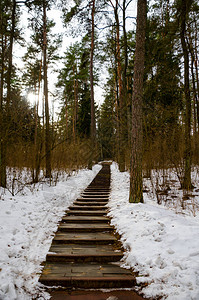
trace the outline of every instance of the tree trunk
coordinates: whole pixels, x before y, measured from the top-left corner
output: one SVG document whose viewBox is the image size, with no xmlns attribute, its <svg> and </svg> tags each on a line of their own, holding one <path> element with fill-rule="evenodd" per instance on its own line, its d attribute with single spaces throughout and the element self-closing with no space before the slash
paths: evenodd
<svg viewBox="0 0 199 300">
<path fill-rule="evenodd" d="M 74 94 L 74 104 L 73 121 L 73 139 L 75 143 L 76 140 L 76 135 L 77 121 L 78 105 L 78 95 L 77 86 L 76 73 L 76 69 L 74 65 L 73 67 L 73 74 L 74 80 L 73 78 Z"/>
<path fill-rule="evenodd" d="M 90 75 L 91 93 L 91 138 L 93 142 L 94 143 L 96 132 L 95 114 L 94 96 L 94 91 L 93 74 L 93 66 L 94 48 L 94 37 L 95 31 L 94 24 L 95 6 L 95 0 L 93 0 L 92 3 L 92 20 L 91 37 L 91 44 L 90 61 Z"/>
<path fill-rule="evenodd" d="M 5 113 L 5 117 L 3 117 L 3 108 L 1 105 L 2 121 L 1 119 L 2 122 L 4 118 L 4 129 L 1 135 L 0 150 L 0 186 L 6 188 L 7 179 L 6 178 L 6 161 L 7 145 L 10 126 L 10 117 L 11 89 L 12 70 L 13 68 L 12 64 L 13 60 L 13 50 L 14 36 L 15 30 L 16 8 L 16 1 L 14 0 L 12 1 L 12 5 L 11 26 L 10 37 L 9 41 L 10 41 L 8 52 L 8 66 L 6 84 L 7 82 L 7 88 L 6 103 L 5 107 L 6 109 Z M 1 92 L 1 104 L 2 106 L 3 96 L 3 90 Z M 3 89 L 3 78 L 0 79 L 2 79 L 1 88 Z M 2 69 L 1 77 L 3 76 L 3 71 Z"/>
<path fill-rule="evenodd" d="M 188 0 L 182 0 L 181 5 L 181 13 L 180 32 L 180 36 L 183 53 L 184 61 L 184 89 L 186 105 L 185 124 L 185 140 L 184 161 L 184 176 L 183 180 L 182 187 L 188 190 L 192 187 L 191 180 L 191 128 L 191 101 L 189 85 L 189 57 L 186 40 L 185 38 L 186 26 L 186 18 L 192 1 Z"/>
<path fill-rule="evenodd" d="M 39 177 L 41 161 L 42 144 L 41 138 L 38 134 L 38 125 L 40 125 L 40 122 L 38 118 L 38 116 L 39 100 L 41 81 L 42 61 L 42 57 L 40 63 L 39 79 L 38 88 L 38 92 L 36 104 L 36 111 L 35 128 L 35 164 L 35 173 L 34 182 L 38 182 L 39 181 Z M 35 93 L 36 95 L 36 92 Z"/>
<path fill-rule="evenodd" d="M 194 68 L 195 54 L 194 56 L 193 44 L 190 29 L 189 31 L 189 40 L 188 44 L 189 50 L 191 57 L 191 67 L 192 83 L 193 101 L 193 129 L 194 147 L 194 158 L 196 158 L 198 153 L 197 140 L 197 106 L 196 108 L 197 100 L 197 96 L 195 79 Z"/>
<path fill-rule="evenodd" d="M 89 159 L 89 163 L 88 165 L 91 170 L 92 166 L 92 162 L 94 158 L 94 151 L 95 145 L 96 131 L 95 112 L 94 92 L 93 67 L 94 48 L 94 42 L 95 26 L 94 22 L 95 10 L 95 0 L 92 0 L 92 7 L 91 16 L 92 20 L 91 27 L 91 40 L 90 59 L 90 76 L 91 94 L 90 92 L 91 98 L 91 148 L 90 152 L 91 151 Z"/>
<path fill-rule="evenodd" d="M 126 24 L 126 0 L 123 0 L 123 30 L 124 46 L 124 62 L 123 79 L 123 87 L 125 98 L 127 95 L 127 75 L 128 59 L 128 55 L 127 51 L 128 47 L 127 41 Z"/>
<path fill-rule="evenodd" d="M 198 55 L 197 53 L 198 49 L 197 44 L 198 46 L 198 38 L 197 40 L 198 35 L 197 24 L 195 19 L 194 18 L 195 28 L 195 43 L 194 47 L 195 53 L 195 61 L 194 61 L 196 76 L 197 92 L 197 104 L 196 102 L 197 110 L 197 118 L 198 132 L 198 136 L 199 134 L 199 82 L 198 65 Z"/>
<path fill-rule="evenodd" d="M 3 121 L 3 97 L 4 79 L 4 62 L 5 56 L 4 58 L 5 51 L 3 34 L 1 37 L 1 73 L 0 92 L 0 122 L 1 126 L 0 127 L 0 186 L 5 187 L 6 187 L 6 168 L 4 150 L 4 143 L 3 141 L 2 143 L 4 134 L 3 131 L 3 125 L 2 127 Z M 1 23 L 1 27 L 2 29 L 2 25 Z"/>
<path fill-rule="evenodd" d="M 68 108 L 67 95 L 65 95 L 65 114 L 66 128 L 66 139 L 68 139 Z"/>
<path fill-rule="evenodd" d="M 116 0 L 116 7 L 115 5 L 114 10 L 116 25 L 116 49 L 117 69 L 117 73 L 119 88 L 119 107 L 118 105 L 119 111 L 119 115 L 118 113 L 119 119 L 119 146 L 118 144 L 119 150 L 119 168 L 121 172 L 125 172 L 125 145 L 124 141 L 125 121 L 124 121 L 126 118 L 124 108 L 124 97 L 123 92 L 122 73 L 120 44 L 119 19 L 118 12 L 118 0 Z"/>
<path fill-rule="evenodd" d="M 43 0 L 43 61 L 44 81 L 44 88 L 45 108 L 45 121 L 46 125 L 45 136 L 45 141 L 46 169 L 46 178 L 51 178 L 51 147 L 50 134 L 49 115 L 48 95 L 48 90 L 47 71 L 47 28 L 46 21 L 47 23 L 46 16 L 46 2 L 47 1 Z"/>
<path fill-rule="evenodd" d="M 143 137 L 142 114 L 143 88 L 144 68 L 145 44 L 146 20 L 147 2 L 146 0 L 138 0 L 137 7 L 137 17 L 136 40 L 135 58 L 134 67 L 134 81 L 133 85 L 132 108 L 132 141 L 131 158 L 130 181 L 130 189 L 129 202 L 136 203 L 143 202 L 143 193 L 142 170 L 142 149 Z"/>
</svg>

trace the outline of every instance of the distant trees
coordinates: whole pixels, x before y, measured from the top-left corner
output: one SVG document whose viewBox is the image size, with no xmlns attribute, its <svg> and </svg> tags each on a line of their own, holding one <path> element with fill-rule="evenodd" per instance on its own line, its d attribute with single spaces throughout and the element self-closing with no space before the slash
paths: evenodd
<svg viewBox="0 0 199 300">
<path fill-rule="evenodd" d="M 45 177 L 51 178 L 51 169 L 66 164 L 73 166 L 84 165 L 91 167 L 93 160 L 111 158 L 118 162 L 120 170 L 123 171 L 130 168 L 131 177 L 130 202 L 142 202 L 142 175 L 150 177 L 152 168 L 164 169 L 168 167 L 176 167 L 182 188 L 191 189 L 191 163 L 198 163 L 199 135 L 199 86 L 198 63 L 198 35 L 199 23 L 198 18 L 199 6 L 196 0 L 161 0 L 149 1 L 147 7 L 148 15 L 145 28 L 146 0 L 138 0 L 137 28 L 133 27 L 129 30 L 127 19 L 132 19 L 132 12 L 127 10 L 133 2 L 124 0 L 108 1 L 73 1 L 68 7 L 63 0 L 60 4 L 65 30 L 75 35 L 82 35 L 80 40 L 67 48 L 62 59 L 63 66 L 58 73 L 56 100 L 60 101 L 61 111 L 56 121 L 51 117 L 49 107 L 48 69 L 60 58 L 57 50 L 61 42 L 61 35 L 52 36 L 52 29 L 55 23 L 47 18 L 47 12 L 54 5 L 54 1 L 38 0 L 28 1 L 2 0 L 0 4 L 0 31 L 1 35 L 0 62 L 0 120 L 1 124 L 0 131 L 0 185 L 6 188 L 6 167 L 9 163 L 11 145 L 24 144 L 25 154 L 31 165 L 33 183 L 38 181 L 41 167 L 45 169 Z M 25 5 L 31 13 L 29 21 L 30 39 L 24 59 L 25 69 L 23 76 L 23 86 L 26 90 L 35 94 L 35 105 L 33 110 L 26 103 L 17 69 L 13 62 L 13 47 L 16 41 L 22 40 L 19 26 L 20 6 Z M 104 85 L 104 102 L 98 112 L 95 102 L 95 87 L 99 83 L 100 71 L 107 71 L 107 81 Z M 43 90 L 43 114 L 38 113 L 39 97 Z M 73 26 L 75 19 L 81 26 Z M 14 144 L 13 132 L 17 132 L 16 137 Z M 24 114 L 20 111 L 23 106 Z"/>
<path fill-rule="evenodd" d="M 139 119 L 143 119 L 143 147 L 138 147 L 143 149 L 143 170 L 145 176 L 150 176 L 150 170 L 153 168 L 160 168 L 164 169 L 170 166 L 174 166 L 177 170 L 182 188 L 191 189 L 191 158 L 195 152 L 194 159 L 196 163 L 197 157 L 196 152 L 198 141 L 198 125 L 196 121 L 198 112 L 198 95 L 196 86 L 198 81 L 198 61 L 197 57 L 198 39 L 198 23 L 196 15 L 198 11 L 198 6 L 196 1 L 184 1 L 183 4 L 179 1 L 162 0 L 149 3 L 148 10 L 147 26 L 146 27 L 145 61 L 143 89 L 144 95 L 143 99 L 142 112 Z M 136 72 L 136 55 L 133 56 L 135 43 L 134 34 L 120 30 L 120 36 L 117 40 L 116 27 L 108 34 L 106 50 L 109 54 L 109 78 L 107 82 L 109 86 L 105 95 L 107 100 L 110 89 L 115 97 L 112 108 L 112 114 L 115 120 L 119 120 L 121 112 L 124 113 L 124 130 L 121 137 L 126 140 L 125 147 L 126 164 L 129 168 L 131 125 L 131 120 L 134 129 L 136 119 L 135 115 L 139 105 L 131 105 L 129 102 L 130 97 L 136 97 L 136 88 L 137 84 L 135 80 Z M 120 46 L 120 63 L 123 76 L 118 75 L 118 58 L 114 53 L 118 55 L 117 46 L 118 39 Z M 121 122 L 115 122 L 114 127 L 114 139 L 119 141 L 119 129 L 118 124 Z M 120 100 L 119 94 L 120 86 L 122 86 L 123 91 L 122 95 L 124 103 L 123 109 L 118 105 Z M 186 63 L 185 54 L 185 49 L 182 42 L 182 32 L 183 32 L 187 58 L 190 63 Z M 109 133 L 102 133 L 107 136 L 102 138 L 103 143 L 108 140 Z M 114 156 L 120 164 L 119 154 Z M 138 136 L 142 136 L 142 129 L 140 127 Z M 117 2 L 119 8 L 122 9 L 121 3 Z M 102 129 L 102 125 L 99 128 L 99 137 Z M 189 89 L 189 98 L 186 90 L 187 86 Z M 105 114 L 103 105 L 101 115 Z M 142 190 L 136 186 L 133 190 Z M 132 118 L 128 116 L 132 110 Z M 140 172 L 140 183 L 142 176 L 142 172 Z M 121 83 L 119 83 L 119 78 L 122 78 Z M 136 157 L 131 162 L 135 163 Z M 189 71 L 185 76 L 185 70 Z M 187 76 L 186 85 L 184 80 Z M 133 154 L 137 153 L 134 148 Z M 127 57 L 125 50 L 127 47 Z M 186 69 L 182 63 L 186 64 Z M 138 202 L 141 198 L 137 197 Z M 119 145 L 118 141 L 115 145 Z"/>
<path fill-rule="evenodd" d="M 42 1 L 34 1 L 27 4 L 32 14 L 30 22 L 30 27 L 32 28 L 31 43 L 28 47 L 26 55 L 23 57 L 26 64 L 27 72 L 23 75 L 29 90 L 33 88 L 33 92 L 38 95 L 36 99 L 39 99 L 41 82 L 43 79 L 43 92 L 44 96 L 43 117 L 43 126 L 45 126 L 45 134 L 42 139 L 37 135 L 40 124 L 38 124 L 38 103 L 35 103 L 35 150 L 34 148 L 35 156 L 35 162 L 33 168 L 33 181 L 37 182 L 40 169 L 41 159 L 41 152 L 42 144 L 45 143 L 45 160 L 46 164 L 45 169 L 45 175 L 47 178 L 51 178 L 51 150 L 52 146 L 50 124 L 50 123 L 48 92 L 48 67 L 60 57 L 57 54 L 57 50 L 61 43 L 61 37 L 58 33 L 56 37 L 52 35 L 51 31 L 54 26 L 54 22 L 47 19 L 46 11 L 52 6 L 52 1 L 40 0 Z"/>
<path fill-rule="evenodd" d="M 60 71 L 58 77 L 57 88 L 61 97 L 63 106 L 61 114 L 61 120 L 64 119 L 63 125 L 65 124 L 63 128 L 65 132 L 65 136 L 69 140 L 73 139 L 73 142 L 75 142 L 77 137 L 88 138 L 90 137 L 91 127 L 91 101 L 90 90 L 91 86 L 90 81 L 90 70 L 89 72 L 90 64 L 89 59 L 90 55 L 89 46 L 89 38 L 85 35 L 80 43 L 76 42 L 73 46 L 71 45 L 65 53 L 64 60 L 64 67 Z"/>
<path fill-rule="evenodd" d="M 94 93 L 94 51 L 96 42 L 95 25 L 96 4 L 95 0 L 93 0 L 86 3 L 80 1 L 73 6 L 70 10 L 67 10 L 63 4 L 63 11 L 65 26 L 67 26 L 70 21 L 75 18 L 81 23 L 85 24 L 85 30 L 90 42 L 89 49 L 90 49 L 89 66 L 89 78 L 90 86 L 89 90 L 90 94 L 90 116 L 91 120 L 90 129 L 91 147 L 90 149 L 91 153 L 90 157 L 89 166 L 90 168 L 92 165 L 92 160 L 94 159 L 92 151 L 93 152 L 95 147 L 96 133 L 96 119 Z M 99 2 L 98 5 L 99 8 Z M 84 87 L 87 88 L 87 86 Z"/>
</svg>

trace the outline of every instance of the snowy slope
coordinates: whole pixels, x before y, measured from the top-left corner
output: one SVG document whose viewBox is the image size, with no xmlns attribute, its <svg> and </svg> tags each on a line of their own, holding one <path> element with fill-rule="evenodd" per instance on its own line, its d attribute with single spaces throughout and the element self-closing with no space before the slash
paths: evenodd
<svg viewBox="0 0 199 300">
<path fill-rule="evenodd" d="M 92 171 L 88 170 L 80 170 L 76 175 L 74 174 L 56 185 L 51 187 L 44 184 L 32 193 L 29 189 L 24 190 L 25 195 L 12 196 L 9 192 L 1 196 L 0 205 L 0 300 L 16 300 L 39 299 L 38 293 L 42 299 L 49 299 L 48 294 L 43 293 L 41 286 L 38 283 L 39 273 L 41 269 L 40 263 L 45 260 L 45 257 L 50 247 L 53 236 L 53 232 L 57 231 L 57 225 L 64 214 L 67 208 L 80 194 L 92 180 L 100 169 L 101 165 L 95 165 Z"/>
<path fill-rule="evenodd" d="M 109 201 L 110 216 L 112 216 L 112 224 L 115 225 L 121 237 L 122 242 L 127 251 L 125 257 L 123 264 L 128 268 L 130 267 L 139 272 L 137 279 L 137 284 L 146 283 L 146 287 L 144 287 L 142 291 L 144 295 L 155 299 L 156 296 L 164 296 L 163 299 L 172 300 L 199 300 L 199 215 L 197 212 L 195 217 L 188 214 L 177 214 L 174 210 L 163 206 L 157 205 L 155 200 L 150 198 L 144 193 L 144 200 L 145 204 L 132 204 L 128 203 L 129 189 L 129 176 L 128 172 L 122 173 L 119 172 L 116 163 L 111 165 L 112 177 L 111 187 L 112 189 L 110 203 Z"/>
</svg>

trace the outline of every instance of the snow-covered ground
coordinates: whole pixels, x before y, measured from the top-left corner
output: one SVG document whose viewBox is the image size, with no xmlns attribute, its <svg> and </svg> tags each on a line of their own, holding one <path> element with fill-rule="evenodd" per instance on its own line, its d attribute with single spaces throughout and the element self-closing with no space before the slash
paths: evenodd
<svg viewBox="0 0 199 300">
<path fill-rule="evenodd" d="M 167 199 L 162 201 L 162 205 L 158 205 L 156 196 L 152 189 L 150 180 L 144 180 L 144 186 L 148 193 L 144 193 L 144 200 L 145 204 L 131 204 L 128 202 L 129 190 L 129 174 L 126 172 L 120 173 L 116 164 L 114 162 L 111 167 L 112 177 L 111 188 L 112 188 L 109 206 L 110 211 L 109 215 L 112 216 L 112 223 L 117 229 L 121 236 L 121 240 L 126 250 L 123 265 L 128 268 L 130 267 L 135 271 L 139 272 L 137 279 L 138 286 L 142 286 L 142 291 L 145 296 L 154 298 L 160 296 L 168 300 L 199 300 L 199 221 L 198 202 L 199 204 L 198 188 L 194 189 L 193 197 L 186 197 L 182 202 L 183 191 L 176 189 L 177 180 L 172 179 L 172 174 L 170 183 L 175 183 L 174 190 L 169 188 L 167 194 Z M 194 183 L 198 185 L 198 177 Z M 188 203 L 185 208 L 183 203 Z"/>
<path fill-rule="evenodd" d="M 121 235 L 121 239 L 126 250 L 123 265 L 140 273 L 137 279 L 138 286 L 146 296 L 154 298 L 160 296 L 168 300 L 199 300 L 199 206 L 198 172 L 193 173 L 195 190 L 190 195 L 184 195 L 182 190 L 179 190 L 179 184 L 175 174 L 172 170 L 168 170 L 167 175 L 164 171 L 164 182 L 162 182 L 162 175 L 154 171 L 152 175 L 152 180 L 144 179 L 144 204 L 128 204 L 129 182 L 129 173 L 119 173 L 117 164 L 113 163 L 111 167 L 112 173 L 112 179 L 111 186 L 112 190 L 109 205 L 112 221 Z M 53 234 L 57 229 L 57 225 L 68 207 L 79 195 L 84 188 L 89 184 L 101 167 L 97 164 L 92 171 L 86 170 L 81 170 L 77 173 L 73 172 L 70 176 L 64 175 L 61 181 L 55 186 L 49 186 L 44 183 L 32 186 L 23 187 L 21 183 L 25 178 L 18 178 L 15 186 L 11 186 L 11 190 L 15 196 L 8 192 L 0 191 L 0 300 L 14 300 L 49 299 L 49 295 L 43 291 L 42 287 L 38 282 L 39 275 L 41 270 L 41 263 L 45 258 L 51 244 Z M 157 204 L 157 196 L 160 204 Z M 14 182 L 12 177 L 10 183 Z"/>
<path fill-rule="evenodd" d="M 31 186 L 25 188 L 14 196 L 9 192 L 0 191 L 0 300 L 14 300 L 49 299 L 48 294 L 43 292 L 41 285 L 38 283 L 39 273 L 41 270 L 41 264 L 44 260 L 52 241 L 53 233 L 57 230 L 57 226 L 69 205 L 74 201 L 92 180 L 100 169 L 101 165 L 95 165 L 92 170 L 81 170 L 77 173 L 74 172 L 71 176 L 64 175 L 61 182 L 58 182 L 56 186 L 49 186 L 45 184 L 39 184 L 31 188 Z"/>
</svg>

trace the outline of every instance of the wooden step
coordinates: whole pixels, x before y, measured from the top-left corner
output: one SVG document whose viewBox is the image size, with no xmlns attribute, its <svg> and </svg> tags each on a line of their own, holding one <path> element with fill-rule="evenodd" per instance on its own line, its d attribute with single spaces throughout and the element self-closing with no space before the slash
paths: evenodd
<svg viewBox="0 0 199 300">
<path fill-rule="evenodd" d="M 100 194 L 108 196 L 110 193 L 111 192 L 99 191 L 93 191 L 95 190 L 91 191 L 86 190 L 82 193 L 86 194 L 90 194 L 91 195 L 95 194 L 98 195 L 102 195 Z"/>
<path fill-rule="evenodd" d="M 102 216 L 107 214 L 107 211 L 106 210 L 102 211 L 96 211 L 98 210 L 92 211 L 86 210 L 88 211 L 69 210 L 68 212 L 67 210 L 67 215 L 85 216 Z"/>
<path fill-rule="evenodd" d="M 47 253 L 46 260 L 48 262 L 66 262 L 85 263 L 91 262 L 100 263 L 106 263 L 111 261 L 112 262 L 117 262 L 121 260 L 123 256 L 123 252 L 122 254 L 117 253 L 108 255 L 106 254 L 101 254 L 97 255 L 88 254 L 90 255 L 83 253 L 85 254 L 80 255 L 72 254 L 71 255 L 56 253 L 58 254 L 53 253 L 49 253 L 48 255 Z"/>
<path fill-rule="evenodd" d="M 65 289 L 59 290 L 60 289 L 53 290 L 53 289 L 49 291 L 51 298 L 49 299 L 54 300 L 108 300 L 145 300 L 147 299 L 140 296 L 137 293 L 131 289 L 109 289 L 111 290 L 105 289 L 107 290 L 94 289 L 90 290 L 86 289 L 82 289 L 70 290 Z"/>
<path fill-rule="evenodd" d="M 108 263 L 110 264 L 86 263 L 82 264 L 72 263 L 59 263 L 47 262 L 44 268 L 41 276 L 39 281 L 43 284 L 50 286 L 61 286 L 69 288 L 116 288 L 120 287 L 125 288 L 132 288 L 136 283 L 136 279 L 134 275 L 132 275 L 130 271 L 114 264 Z"/>
<path fill-rule="evenodd" d="M 81 195 L 86 196 L 91 196 L 95 198 L 96 196 L 97 198 L 100 197 L 98 198 L 104 197 L 108 198 L 109 197 L 109 193 L 107 194 L 102 193 L 98 193 L 94 192 L 96 193 L 87 192 L 83 192 L 82 194 L 81 192 Z"/>
<path fill-rule="evenodd" d="M 106 205 L 108 202 L 98 202 L 90 201 L 92 202 L 88 201 L 82 201 L 84 202 L 77 200 L 72 204 L 82 206 L 89 206 L 87 205 L 91 206 L 95 206 L 93 207 L 98 206 L 102 206 L 102 207 Z"/>
<path fill-rule="evenodd" d="M 62 261 L 65 262 L 77 262 L 75 263 L 83 262 L 87 263 L 88 262 L 98 262 L 103 263 L 112 261 L 113 262 L 119 261 L 123 256 L 123 252 L 118 250 L 114 250 L 113 246 L 111 245 L 93 245 L 71 244 L 52 244 L 52 245 L 49 251 L 50 253 L 47 254 L 46 260 L 49 262 L 58 262 Z"/>
<path fill-rule="evenodd" d="M 90 224 L 97 223 L 106 223 L 110 222 L 110 218 L 106 216 L 72 216 L 67 215 L 62 218 L 62 222 L 67 223 L 92 223 Z"/>
<path fill-rule="evenodd" d="M 89 205 L 85 206 L 73 205 L 74 206 L 70 206 L 69 209 L 71 210 L 75 210 L 80 211 L 78 210 L 85 211 L 89 211 L 87 210 L 91 211 L 90 210 L 94 211 L 97 210 L 95 211 L 102 210 L 107 210 L 107 207 L 105 206 L 87 206 Z"/>
<path fill-rule="evenodd" d="M 88 192 L 98 192 L 102 193 L 100 192 L 110 193 L 110 190 L 112 189 L 108 188 L 103 188 L 105 189 L 101 188 L 93 187 L 88 187 L 83 191 Z"/>
<path fill-rule="evenodd" d="M 107 202 L 110 200 L 107 198 L 92 198 L 88 197 L 90 198 L 84 197 L 79 198 L 75 199 L 78 201 L 88 201 L 92 202 L 90 201 L 99 202 Z"/>
<path fill-rule="evenodd" d="M 116 245 L 106 245 L 108 244 L 102 245 L 93 245 L 75 244 L 71 244 L 73 243 L 67 244 L 56 244 L 52 243 L 49 252 L 71 255 L 71 254 L 80 255 L 108 255 L 117 254 L 117 253 L 121 254 L 123 253 L 119 248 L 119 250 L 114 246 Z"/>
<path fill-rule="evenodd" d="M 70 232 L 96 232 L 113 231 L 114 229 L 114 227 L 109 225 L 110 224 L 104 223 L 98 223 L 94 224 L 88 223 L 81 224 L 67 223 L 60 223 L 60 224 L 58 228 L 59 231 Z"/>
<path fill-rule="evenodd" d="M 67 243 L 86 244 L 94 244 L 92 245 L 99 244 L 111 244 L 116 242 L 117 240 L 115 236 L 110 233 L 106 232 L 98 232 L 97 234 L 92 232 L 86 233 L 82 232 L 74 233 L 69 232 L 65 233 L 65 232 L 58 231 L 55 236 L 53 240 L 53 243 L 60 244 L 60 243 L 64 244 Z"/>
<path fill-rule="evenodd" d="M 83 198 L 97 198 L 97 199 L 101 198 L 105 199 L 103 198 L 108 199 L 108 196 L 106 195 L 98 195 L 94 194 L 96 195 L 91 195 L 82 193 L 81 196 Z"/>
<path fill-rule="evenodd" d="M 87 188 L 66 213 L 61 222 L 53 240 L 50 251 L 47 255 L 47 260 L 39 281 L 45 285 L 56 286 L 61 286 L 70 289 L 81 288 L 87 289 L 112 288 L 110 289 L 134 287 L 135 282 L 135 276 L 128 270 L 124 269 L 119 266 L 119 262 L 123 254 L 120 248 L 120 244 L 113 232 L 114 228 L 110 225 L 110 219 L 107 215 L 108 209 L 106 206 L 109 200 L 110 186 L 110 167 L 104 164 L 102 169 Z"/>
</svg>

